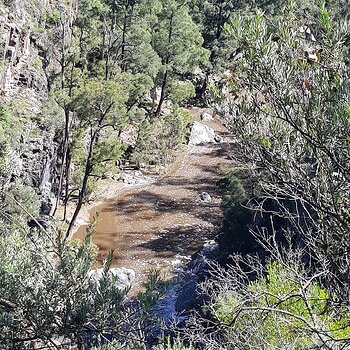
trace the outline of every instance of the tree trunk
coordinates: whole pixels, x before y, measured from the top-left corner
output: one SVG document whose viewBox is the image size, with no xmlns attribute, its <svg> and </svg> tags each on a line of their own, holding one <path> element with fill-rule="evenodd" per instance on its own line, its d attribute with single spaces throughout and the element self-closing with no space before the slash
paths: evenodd
<svg viewBox="0 0 350 350">
<path fill-rule="evenodd" d="M 216 38 L 218 40 L 220 37 L 222 32 L 223 26 L 222 20 L 223 14 L 223 2 L 221 1 L 219 9 L 219 12 L 217 18 Z"/>
<path fill-rule="evenodd" d="M 80 191 L 79 190 L 78 202 L 75 210 L 69 225 L 68 229 L 67 229 L 65 238 L 68 238 L 71 232 L 84 201 L 86 193 L 88 182 L 89 177 L 93 167 L 92 160 L 92 156 L 95 140 L 97 135 L 97 131 L 91 133 L 91 137 L 89 147 L 89 151 L 87 156 L 84 174 L 82 185 Z"/>
<path fill-rule="evenodd" d="M 66 189 L 68 185 L 69 175 L 67 177 L 67 172 L 69 171 L 70 161 L 70 157 L 67 156 L 70 154 L 69 144 L 69 140 L 71 125 L 72 119 L 71 121 L 70 115 L 71 111 L 69 107 L 65 106 L 64 110 L 65 118 L 65 124 L 64 135 L 63 148 L 62 161 L 59 178 L 59 183 L 57 193 L 57 197 L 54 210 L 52 215 L 55 215 L 62 193 L 64 173 L 66 172 Z M 74 66 L 74 62 L 72 62 L 71 66 L 69 83 L 68 96 L 71 97 L 72 95 L 73 84 Z M 68 157 L 69 159 L 69 164 L 66 164 Z M 65 85 L 62 85 L 62 89 L 64 89 Z M 65 220 L 65 213 L 64 214 L 63 220 Z M 65 207 L 65 211 L 66 213 L 66 205 Z"/>
<path fill-rule="evenodd" d="M 63 147 L 62 162 L 60 170 L 59 181 L 57 193 L 57 197 L 55 202 L 55 206 L 53 212 L 53 216 L 55 215 L 60 199 L 62 192 L 64 173 L 67 156 L 69 139 L 69 124 L 70 120 L 69 116 L 69 112 L 68 108 L 65 108 L 65 125 L 64 136 Z"/>
<path fill-rule="evenodd" d="M 167 70 L 164 74 L 161 90 L 160 100 L 159 101 L 157 109 L 155 114 L 158 118 L 159 117 L 162 107 L 163 103 L 165 99 L 165 92 L 167 84 L 168 72 Z"/>
<path fill-rule="evenodd" d="M 169 72 L 167 68 L 163 77 L 163 78 L 161 90 L 161 94 L 159 102 L 157 109 L 155 113 L 155 116 L 159 116 L 161 111 L 162 105 L 165 99 L 165 93 L 167 85 Z M 169 19 L 169 26 L 168 41 L 168 45 L 170 45 L 172 40 L 173 32 L 173 25 L 174 13 L 172 12 Z M 170 53 L 169 50 L 165 59 L 165 63 L 166 67 L 169 65 L 170 61 Z"/>
<path fill-rule="evenodd" d="M 122 72 L 125 72 L 127 67 L 126 62 L 125 52 L 126 50 L 126 40 L 127 22 L 127 8 L 126 8 L 124 16 L 123 26 L 122 33 L 121 53 L 121 63 L 120 65 Z"/>
<path fill-rule="evenodd" d="M 196 98 L 203 100 L 203 96 L 207 89 L 208 83 L 208 74 L 207 72 L 204 80 L 202 86 L 197 89 L 196 94 Z"/>
<path fill-rule="evenodd" d="M 63 220 L 66 220 L 67 212 L 67 207 L 69 199 L 69 188 L 70 172 L 70 168 L 72 156 L 70 148 L 69 150 L 68 148 L 66 158 L 65 177 L 65 186 L 64 205 L 64 211 Z"/>
</svg>

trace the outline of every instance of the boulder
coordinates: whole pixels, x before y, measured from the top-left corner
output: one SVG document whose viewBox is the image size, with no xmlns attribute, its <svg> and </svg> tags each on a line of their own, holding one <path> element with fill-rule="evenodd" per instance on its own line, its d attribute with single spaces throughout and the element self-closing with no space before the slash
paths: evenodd
<svg viewBox="0 0 350 350">
<path fill-rule="evenodd" d="M 204 121 L 209 121 L 213 120 L 213 116 L 210 114 L 206 112 L 203 112 L 200 117 L 201 117 L 201 120 Z"/>
<path fill-rule="evenodd" d="M 123 182 L 129 185 L 146 185 L 152 183 L 153 180 L 150 177 L 143 175 L 143 173 L 139 171 L 134 171 L 136 172 L 125 172 L 121 173 L 120 178 Z"/>
<path fill-rule="evenodd" d="M 203 124 L 198 122 L 195 122 L 192 127 L 191 132 L 191 134 L 189 140 L 189 145 L 199 145 L 203 144 L 214 143 L 215 141 L 215 134 L 214 130 L 206 125 Z"/>
<path fill-rule="evenodd" d="M 131 269 L 123 268 L 112 268 L 108 270 L 108 278 L 116 277 L 115 287 L 122 291 L 129 289 L 132 285 L 135 279 L 135 271 Z M 104 278 L 104 271 L 103 267 L 98 269 L 92 270 L 89 272 L 89 276 L 91 281 L 95 286 L 97 288 L 98 288 L 98 284 L 101 279 Z"/>
<path fill-rule="evenodd" d="M 202 192 L 201 194 L 197 196 L 196 201 L 197 204 L 208 204 L 212 202 L 212 199 L 210 195 L 206 192 Z"/>
<path fill-rule="evenodd" d="M 202 297 L 197 287 L 199 280 L 197 276 L 191 276 L 191 278 L 188 277 L 186 281 L 184 282 L 179 290 L 175 304 L 175 308 L 176 312 L 181 313 L 198 307 L 203 304 L 203 295 Z"/>
<path fill-rule="evenodd" d="M 223 138 L 219 135 L 215 135 L 214 139 L 216 143 L 220 143 L 223 142 Z"/>
</svg>

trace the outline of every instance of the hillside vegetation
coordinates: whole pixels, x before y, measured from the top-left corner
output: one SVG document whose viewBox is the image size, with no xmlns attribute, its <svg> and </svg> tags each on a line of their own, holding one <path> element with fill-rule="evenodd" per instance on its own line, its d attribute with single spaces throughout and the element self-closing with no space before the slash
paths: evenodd
<svg viewBox="0 0 350 350">
<path fill-rule="evenodd" d="M 74 345 L 80 350 L 145 349 L 168 350 L 213 349 L 348 349 L 350 342 L 350 233 L 350 196 L 349 5 L 343 0 L 239 1 L 213 0 L 103 0 L 55 1 L 40 8 L 41 1 L 12 0 L 0 4 L 2 18 L 8 17 L 0 32 L 7 41 L 1 48 L 4 58 L 0 66 L 2 82 L 0 101 L 0 349 L 64 349 Z M 80 210 L 101 178 L 115 174 L 120 160 L 149 164 L 169 162 L 171 153 L 186 144 L 192 120 L 182 107 L 195 104 L 213 107 L 230 129 L 237 142 L 234 155 L 237 165 L 218 185 L 222 188 L 224 220 L 218 240 L 219 248 L 208 277 L 200 287 L 205 297 L 203 306 L 188 314 L 185 322 L 171 327 L 154 318 L 153 307 L 166 291 L 157 273 L 151 275 L 145 292 L 132 302 L 126 302 L 127 292 L 109 272 L 112 256 L 106 259 L 100 279 L 93 278 L 91 272 L 98 253 L 91 239 L 93 226 L 82 243 L 69 238 Z M 73 218 L 59 231 L 53 219 L 58 204 L 65 206 L 71 201 L 76 207 Z M 124 138 L 126 130 L 136 130 L 134 138 Z M 15 56 L 14 49 L 23 46 L 23 51 Z"/>
</svg>

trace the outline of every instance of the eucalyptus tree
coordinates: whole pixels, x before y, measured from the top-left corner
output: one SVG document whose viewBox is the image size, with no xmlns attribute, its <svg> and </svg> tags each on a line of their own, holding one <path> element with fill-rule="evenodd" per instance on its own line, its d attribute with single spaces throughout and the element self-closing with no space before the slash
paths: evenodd
<svg viewBox="0 0 350 350">
<path fill-rule="evenodd" d="M 63 193 L 65 204 L 68 200 L 68 189 L 70 180 L 71 152 L 73 130 L 75 125 L 74 114 L 72 108 L 72 95 L 73 89 L 79 86 L 81 79 L 92 73 L 89 72 L 92 53 L 99 47 L 101 26 L 100 16 L 106 11 L 105 5 L 100 0 L 90 1 L 81 0 L 75 14 L 74 15 L 66 10 L 59 13 L 55 13 L 55 17 L 47 15 L 45 18 L 45 25 L 47 29 L 47 41 L 50 46 L 53 53 L 53 57 L 45 57 L 43 64 L 44 69 L 48 78 L 50 97 L 46 105 L 47 107 L 51 104 L 51 111 L 55 108 L 53 100 L 61 107 L 64 115 L 63 134 L 61 138 L 61 130 L 58 130 L 59 135 L 60 145 L 58 152 L 58 157 L 60 165 L 58 184 L 56 191 L 57 200 L 54 212 Z M 57 59 L 59 66 L 59 72 L 56 68 L 49 60 Z"/>
<path fill-rule="evenodd" d="M 86 151 L 83 154 L 83 168 L 81 181 L 81 185 L 78 191 L 78 196 L 77 205 L 67 231 L 66 235 L 68 236 L 72 229 L 78 214 L 86 198 L 89 178 L 96 168 L 101 162 L 117 158 L 121 155 L 121 149 L 118 138 L 111 138 L 109 133 L 114 130 L 118 132 L 126 121 L 126 103 L 129 95 L 124 87 L 124 83 L 121 73 L 113 79 L 107 80 L 96 78 L 90 79 L 76 91 L 73 102 L 73 106 L 74 110 L 77 115 L 84 139 Z"/>
<path fill-rule="evenodd" d="M 123 73 L 128 71 L 146 74 L 153 78 L 159 70 L 159 58 L 153 49 L 151 44 L 152 38 L 152 26 L 157 20 L 157 2 L 145 0 L 125 0 L 113 1 L 105 0 L 108 10 L 103 16 L 103 30 L 101 50 L 101 54 L 104 61 L 105 71 L 105 78 L 108 79 L 115 67 L 119 67 Z"/>
<path fill-rule="evenodd" d="M 169 94 L 169 88 L 172 83 L 180 79 L 186 74 L 194 72 L 195 68 L 202 64 L 206 64 L 210 53 L 202 47 L 203 41 L 199 28 L 193 21 L 189 13 L 188 2 L 184 0 L 162 0 L 162 8 L 159 13 L 157 27 L 155 28 L 154 47 L 162 61 L 162 67 L 158 76 L 158 80 L 161 87 L 159 102 L 155 114 L 159 117 L 164 100 Z"/>
</svg>

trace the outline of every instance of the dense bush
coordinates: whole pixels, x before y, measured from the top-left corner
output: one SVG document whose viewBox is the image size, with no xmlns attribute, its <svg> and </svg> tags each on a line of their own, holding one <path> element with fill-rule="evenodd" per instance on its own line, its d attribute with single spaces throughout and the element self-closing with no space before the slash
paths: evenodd
<svg viewBox="0 0 350 350">
<path fill-rule="evenodd" d="M 311 16 L 306 24 L 295 2 L 286 6 L 284 16 L 270 19 L 258 12 L 247 20 L 237 17 L 232 19 L 231 25 L 226 28 L 232 34 L 242 51 L 241 58 L 236 62 L 233 73 L 237 80 L 233 88 L 237 91 L 244 91 L 244 96 L 232 103 L 232 109 L 236 111 L 234 122 L 234 131 L 240 138 L 241 156 L 257 181 L 261 194 L 255 209 L 269 212 L 272 217 L 282 217 L 288 220 L 292 230 L 300 239 L 319 266 L 328 271 L 329 285 L 341 300 L 347 300 L 348 280 L 342 272 L 348 270 L 348 222 L 349 172 L 348 164 L 349 154 L 348 140 L 350 135 L 348 119 L 349 97 L 349 86 L 347 58 L 349 48 L 347 44 L 348 27 L 346 21 L 334 18 L 323 2 L 319 7 L 309 3 L 308 11 Z M 275 202 L 274 210 L 264 207 L 266 201 Z"/>
<path fill-rule="evenodd" d="M 265 268 L 258 259 L 246 259 L 236 256 L 236 263 L 227 270 L 217 270 L 217 277 L 212 279 L 211 283 L 207 283 L 205 292 L 211 294 L 212 298 L 205 311 L 211 318 L 193 318 L 188 325 L 189 329 L 185 333 L 192 342 L 207 349 L 296 349 L 341 349 L 348 341 L 350 335 L 349 312 L 348 307 L 341 307 L 336 303 L 331 303 L 329 291 L 304 269 L 301 259 L 301 255 L 286 250 L 280 252 L 279 260 L 270 260 Z M 244 273 L 241 266 L 244 262 L 246 267 Z"/>
<path fill-rule="evenodd" d="M 97 252 L 96 247 L 91 244 L 91 233 L 82 244 L 76 241 L 66 242 L 55 242 L 50 239 L 50 233 L 41 231 L 40 235 L 32 234 L 29 239 L 27 235 L 20 233 L 9 234 L 0 238 L 0 257 L 1 261 L 0 274 L 0 340 L 1 348 L 8 349 L 26 349 L 31 341 L 39 344 L 48 346 L 54 338 L 63 337 L 81 344 L 83 334 L 87 331 L 86 325 L 91 321 L 99 331 L 89 336 L 93 338 L 116 323 L 119 316 L 124 293 L 115 287 L 115 281 L 106 274 L 97 283 L 89 277 L 89 272 L 95 261 Z"/>
<path fill-rule="evenodd" d="M 179 149 L 187 143 L 190 132 L 190 127 L 193 123 L 192 116 L 185 110 L 176 106 L 174 106 L 169 114 L 151 121 L 145 120 L 139 125 L 139 136 L 135 148 L 133 156 L 133 160 L 140 162 L 159 164 L 163 165 L 168 163 L 174 155 L 174 151 Z"/>
<path fill-rule="evenodd" d="M 255 190 L 244 205 L 254 214 L 254 227 L 249 227 L 255 242 L 266 251 L 264 255 L 233 255 L 229 270 L 213 269 L 213 278 L 204 284 L 204 292 L 213 297 L 203 311 L 204 317 L 194 317 L 185 332 L 190 340 L 200 348 L 213 349 L 344 349 L 349 343 L 349 236 L 349 138 L 350 134 L 349 115 L 349 30 L 346 12 L 339 2 L 290 1 L 274 15 L 258 11 L 233 17 L 225 27 L 234 40 L 234 55 L 228 84 L 230 92 L 226 94 L 224 102 L 232 120 L 232 130 L 238 140 L 240 162 L 254 180 Z M 242 189 L 237 180 L 233 178 L 233 194 L 239 197 Z M 237 197 L 226 202 L 229 210 L 237 211 Z M 235 227 L 234 218 L 227 226 Z M 267 265 L 264 260 L 270 255 Z"/>
</svg>

